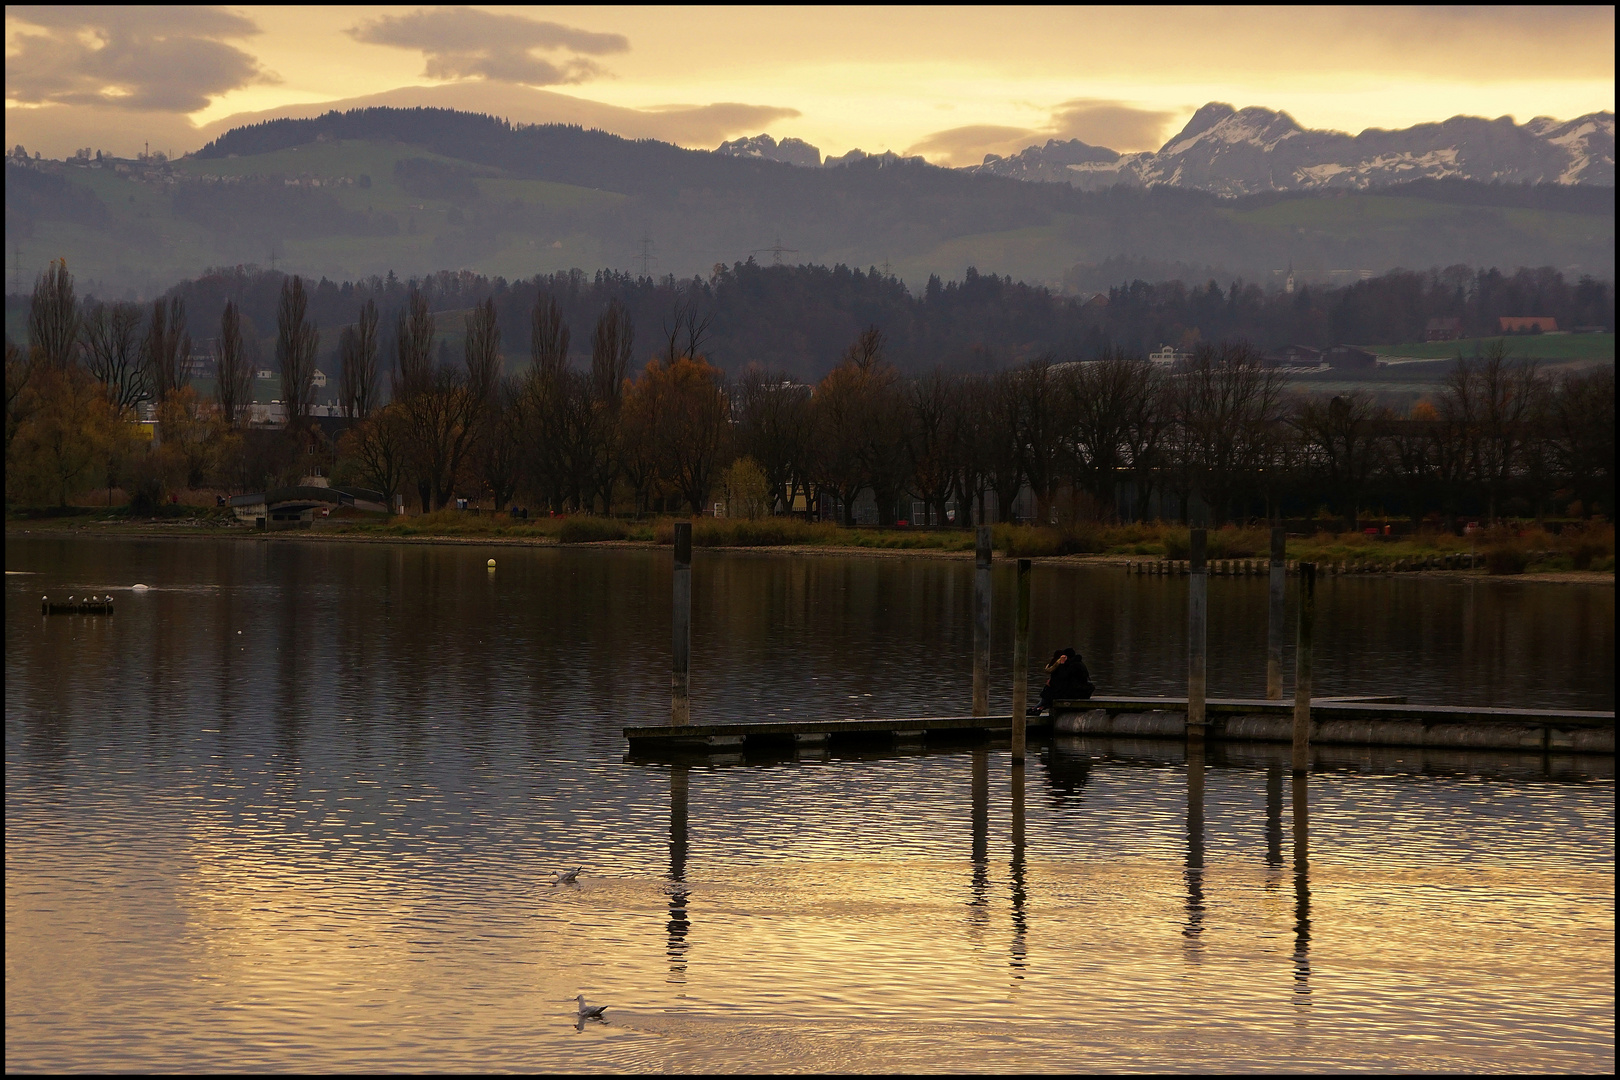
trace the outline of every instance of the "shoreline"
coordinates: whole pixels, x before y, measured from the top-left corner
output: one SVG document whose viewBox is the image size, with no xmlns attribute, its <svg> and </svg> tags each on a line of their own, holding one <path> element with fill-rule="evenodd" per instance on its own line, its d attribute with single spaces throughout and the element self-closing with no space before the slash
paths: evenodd
<svg viewBox="0 0 1620 1080">
<path fill-rule="evenodd" d="M 334 542 L 485 547 L 547 547 L 577 549 L 656 549 L 669 546 L 646 540 L 607 540 L 565 544 L 553 537 L 493 536 L 382 536 L 334 530 L 290 530 L 266 533 L 238 526 L 216 527 L 185 521 L 169 523 L 101 523 L 70 527 L 20 527 L 20 522 L 6 522 L 5 536 L 137 539 L 233 539 L 266 542 Z M 761 557 L 778 556 L 811 556 L 972 560 L 974 551 L 918 547 L 874 547 L 855 545 L 755 545 L 694 547 L 694 553 L 709 552 Z M 1561 570 L 1496 576 L 1481 570 L 1383 570 L 1342 576 L 1364 578 L 1392 576 L 1555 584 L 1615 585 L 1615 572 Z M 1128 563 L 1143 561 L 1143 555 L 1080 554 L 1030 557 L 1036 565 L 1082 565 L 1123 567 Z M 999 561 L 1014 558 L 998 552 Z"/>
</svg>

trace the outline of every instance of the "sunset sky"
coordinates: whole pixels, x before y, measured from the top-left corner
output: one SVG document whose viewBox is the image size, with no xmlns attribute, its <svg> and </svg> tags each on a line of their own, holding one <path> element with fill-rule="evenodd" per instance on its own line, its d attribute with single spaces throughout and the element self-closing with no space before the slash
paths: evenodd
<svg viewBox="0 0 1620 1080">
<path fill-rule="evenodd" d="M 439 104 L 502 115 L 521 122 L 564 121 L 706 149 L 740 135 L 796 136 L 833 155 L 855 148 L 920 153 L 939 164 L 964 165 L 1054 138 L 1076 138 L 1121 150 L 1155 149 L 1208 100 L 1283 109 L 1305 126 L 1350 130 L 1402 127 L 1457 115 L 1569 118 L 1614 107 L 1614 8 L 901 8 L 893 9 L 265 7 L 121 8 L 7 6 L 6 13 L 6 141 L 58 158 L 86 146 L 128 156 L 144 144 L 182 154 L 234 124 L 268 115 L 314 115 L 324 103 Z"/>
</svg>

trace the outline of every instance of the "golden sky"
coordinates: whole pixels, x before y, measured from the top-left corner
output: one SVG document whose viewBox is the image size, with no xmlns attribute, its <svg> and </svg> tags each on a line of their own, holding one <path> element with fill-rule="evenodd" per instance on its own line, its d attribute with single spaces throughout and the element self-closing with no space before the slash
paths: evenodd
<svg viewBox="0 0 1620 1080">
<path fill-rule="evenodd" d="M 7 6 L 6 13 L 6 142 L 59 157 L 84 145 L 126 155 L 143 145 L 184 153 L 252 114 L 308 115 L 323 103 L 443 104 L 500 114 L 522 122 L 564 121 L 699 147 L 758 132 L 803 138 L 831 156 L 854 148 L 922 153 L 935 163 L 961 165 L 1055 138 L 1076 138 L 1121 150 L 1155 149 L 1208 100 L 1283 109 L 1305 126 L 1351 131 L 1399 127 L 1458 115 L 1568 118 L 1615 107 L 1613 7 L 1379 8 L 887 8 L 341 7 L 120 8 Z"/>
</svg>

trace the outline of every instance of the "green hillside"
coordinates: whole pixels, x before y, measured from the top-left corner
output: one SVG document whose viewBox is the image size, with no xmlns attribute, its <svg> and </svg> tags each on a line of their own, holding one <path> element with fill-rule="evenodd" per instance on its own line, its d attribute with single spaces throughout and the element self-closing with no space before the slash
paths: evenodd
<svg viewBox="0 0 1620 1080">
<path fill-rule="evenodd" d="M 1374 346 L 1369 346 L 1370 350 L 1381 356 L 1439 360 L 1482 354 L 1500 342 L 1510 356 L 1532 358 L 1552 363 L 1597 362 L 1615 362 L 1615 335 L 1608 333 L 1572 334 L 1511 335 L 1502 337 L 1469 339 L 1456 341 Z"/>
</svg>

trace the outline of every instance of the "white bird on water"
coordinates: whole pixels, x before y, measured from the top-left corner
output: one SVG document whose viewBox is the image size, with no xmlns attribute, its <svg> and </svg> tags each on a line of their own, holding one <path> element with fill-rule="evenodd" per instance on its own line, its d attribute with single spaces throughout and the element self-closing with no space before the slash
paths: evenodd
<svg viewBox="0 0 1620 1080">
<path fill-rule="evenodd" d="M 577 867 L 572 870 L 558 874 L 552 884 L 555 886 L 567 884 L 577 884 L 578 875 L 582 872 L 580 867 Z"/>
<path fill-rule="evenodd" d="M 588 1019 L 604 1019 L 605 1005 L 591 1006 L 587 1005 L 583 994 L 579 994 L 577 998 L 578 1006 L 578 1015 L 581 1021 Z"/>
</svg>

